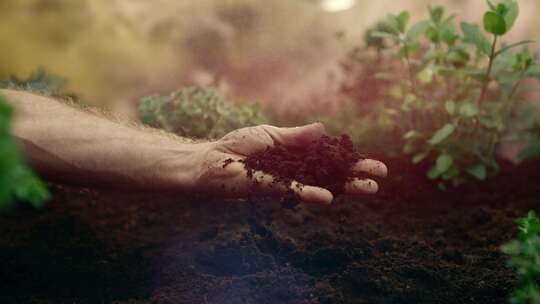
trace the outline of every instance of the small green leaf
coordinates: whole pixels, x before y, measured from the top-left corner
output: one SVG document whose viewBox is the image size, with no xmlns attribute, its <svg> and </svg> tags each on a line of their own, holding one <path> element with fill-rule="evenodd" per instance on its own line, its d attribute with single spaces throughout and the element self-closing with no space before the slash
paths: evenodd
<svg viewBox="0 0 540 304">
<path fill-rule="evenodd" d="M 477 25 L 465 22 L 461 22 L 461 28 L 463 32 L 464 36 L 464 41 L 473 44 L 485 55 L 489 55 L 491 48 L 491 44 L 488 40 L 482 33 Z"/>
<path fill-rule="evenodd" d="M 421 135 L 420 134 L 418 131 L 414 130 L 411 130 L 409 131 L 403 135 L 403 139 L 407 140 L 417 138 Z"/>
<path fill-rule="evenodd" d="M 444 192 L 445 191 L 447 190 L 447 187 L 445 183 L 441 182 L 440 181 L 437 185 L 437 186 L 439 190 Z"/>
<path fill-rule="evenodd" d="M 436 166 L 432 166 L 428 171 L 427 173 L 427 177 L 432 180 L 437 179 L 441 174 L 437 169 L 437 167 Z"/>
<path fill-rule="evenodd" d="M 410 111 L 411 109 L 415 104 L 417 100 L 417 98 L 415 95 L 411 94 L 407 94 L 405 97 L 401 106 L 401 109 L 404 111 Z"/>
<path fill-rule="evenodd" d="M 506 7 L 506 11 L 504 17 L 505 22 L 506 26 L 506 31 L 509 31 L 513 26 L 519 14 L 519 6 L 517 1 L 515 0 L 505 0 L 504 3 Z"/>
<path fill-rule="evenodd" d="M 433 66 L 429 65 L 422 70 L 422 71 L 418 73 L 417 77 L 419 81 L 423 84 L 428 84 L 432 82 L 435 75 L 435 72 Z"/>
<path fill-rule="evenodd" d="M 487 170 L 484 164 L 478 164 L 468 169 L 467 171 L 470 175 L 479 180 L 485 180 L 487 177 Z"/>
<path fill-rule="evenodd" d="M 495 35 L 502 35 L 506 33 L 507 29 L 507 28 L 504 17 L 493 12 L 486 12 L 484 15 L 483 20 L 484 28 L 486 31 Z"/>
<path fill-rule="evenodd" d="M 432 137 L 428 142 L 428 143 L 432 145 L 436 145 L 440 143 L 449 137 L 455 130 L 455 125 L 451 124 L 452 123 L 448 123 L 442 127 L 438 130 L 435 133 Z"/>
<path fill-rule="evenodd" d="M 526 217 L 517 219 L 516 222 L 518 224 L 518 228 L 520 232 L 519 235 L 520 238 L 523 239 L 531 236 L 540 233 L 540 220 L 537 216 L 535 211 L 534 210 L 530 210 L 527 215 Z"/>
<path fill-rule="evenodd" d="M 417 164 L 424 160 L 429 154 L 429 152 L 422 152 L 424 153 L 420 153 L 413 156 L 412 160 L 411 160 L 413 164 Z"/>
<path fill-rule="evenodd" d="M 423 34 L 424 34 L 426 30 L 429 26 L 429 22 L 425 20 L 426 21 L 421 21 L 414 24 L 407 33 L 406 38 L 409 41 L 413 41 Z"/>
<path fill-rule="evenodd" d="M 454 45 L 457 40 L 460 36 L 456 34 L 455 29 L 454 23 L 455 15 L 451 15 L 445 19 L 439 26 L 439 39 L 441 39 L 445 42 L 450 46 Z"/>
<path fill-rule="evenodd" d="M 430 15 L 431 19 L 435 24 L 439 24 L 441 20 L 444 13 L 444 8 L 441 6 L 433 6 L 429 5 L 428 8 Z"/>
<path fill-rule="evenodd" d="M 31 203 L 35 208 L 39 208 L 43 207 L 45 202 L 50 199 L 50 195 L 44 183 L 38 179 L 38 177 L 29 169 L 22 165 L 20 165 L 15 171 L 13 176 L 14 190 L 14 195 L 17 199 Z"/>
<path fill-rule="evenodd" d="M 427 173 L 427 177 L 430 179 L 436 179 L 440 177 L 445 173 L 452 167 L 453 163 L 453 158 L 451 155 L 444 153 L 446 154 L 440 154 L 437 159 L 435 165 L 430 168 Z"/>
<path fill-rule="evenodd" d="M 451 31 L 443 31 L 442 36 L 442 40 L 447 44 L 450 46 L 454 45 L 457 40 L 458 40 L 459 37 L 460 36 Z"/>
<path fill-rule="evenodd" d="M 396 16 L 397 26 L 398 24 L 398 29 L 401 33 L 405 33 L 405 30 L 410 16 L 408 12 L 404 11 L 398 15 Z"/>
<path fill-rule="evenodd" d="M 414 152 L 415 151 L 415 147 L 414 142 L 409 142 L 411 141 L 407 142 L 406 142 L 402 150 L 404 154 L 410 154 Z"/>
<path fill-rule="evenodd" d="M 439 41 L 439 33 L 438 31 L 435 27 L 431 26 L 430 26 L 426 29 L 425 34 L 426 38 L 430 41 L 434 43 L 440 42 Z"/>
<path fill-rule="evenodd" d="M 469 118 L 478 115 L 479 111 L 478 107 L 473 103 L 469 102 L 465 102 L 461 104 L 459 111 L 460 115 Z"/>
<path fill-rule="evenodd" d="M 440 154 L 436 161 L 436 165 L 437 171 L 441 174 L 442 174 L 446 172 L 450 169 L 453 164 L 453 157 L 449 154 Z"/>
<path fill-rule="evenodd" d="M 524 49 L 514 55 L 512 66 L 512 69 L 517 72 L 523 72 L 528 70 L 534 64 L 534 60 L 533 57 L 529 51 L 528 48 L 524 48 Z"/>
<path fill-rule="evenodd" d="M 459 169 L 453 164 L 452 165 L 446 172 L 441 175 L 441 178 L 444 180 L 452 180 L 458 177 L 459 177 L 460 173 Z"/>
</svg>

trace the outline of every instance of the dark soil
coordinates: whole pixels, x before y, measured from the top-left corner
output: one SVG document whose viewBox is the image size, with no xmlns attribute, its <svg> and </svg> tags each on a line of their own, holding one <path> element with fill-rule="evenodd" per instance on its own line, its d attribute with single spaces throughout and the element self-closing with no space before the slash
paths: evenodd
<svg viewBox="0 0 540 304">
<path fill-rule="evenodd" d="M 342 135 L 338 137 L 323 136 L 318 140 L 304 146 L 289 146 L 279 145 L 251 155 L 245 159 L 245 165 L 248 170 L 248 174 L 252 174 L 253 170 L 259 170 L 272 175 L 276 178 L 275 181 L 290 186 L 292 179 L 303 184 L 322 187 L 328 189 L 336 196 L 343 193 L 345 183 L 349 181 L 353 175 L 352 170 L 353 165 L 361 158 L 348 135 Z"/>
<path fill-rule="evenodd" d="M 41 212 L 20 205 L 0 218 L 0 303 L 269 303 L 504 303 L 515 283 L 514 271 L 504 266 L 505 258 L 497 249 L 516 234 L 514 219 L 532 209 L 540 212 L 540 161 L 504 169 L 500 176 L 481 184 L 453 189 L 443 193 L 423 178 L 424 173 L 402 160 L 389 159 L 390 174 L 378 195 L 356 198 L 340 197 L 348 203 L 331 206 L 299 205 L 295 210 L 285 209 L 275 201 L 244 202 L 215 200 L 207 201 L 178 197 L 131 193 L 109 193 L 53 185 L 54 200 Z"/>
</svg>

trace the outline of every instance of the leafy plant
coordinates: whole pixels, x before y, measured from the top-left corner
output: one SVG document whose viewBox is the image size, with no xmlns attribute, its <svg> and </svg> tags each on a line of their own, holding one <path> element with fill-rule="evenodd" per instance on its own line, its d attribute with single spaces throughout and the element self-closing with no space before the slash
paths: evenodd
<svg viewBox="0 0 540 304">
<path fill-rule="evenodd" d="M 63 92 L 64 88 L 68 81 L 62 77 L 48 73 L 45 69 L 41 68 L 31 73 L 29 77 L 25 79 L 21 79 L 15 76 L 11 76 L 5 79 L 0 79 L 0 88 L 26 91 L 47 96 L 56 97 L 71 102 L 77 103 L 84 106 L 84 103 L 79 96 L 72 93 L 67 93 Z"/>
<path fill-rule="evenodd" d="M 38 69 L 31 74 L 27 79 L 21 79 L 15 76 L 11 76 L 8 78 L 0 81 L 0 88 L 22 90 L 41 94 L 49 96 L 57 96 L 60 92 L 60 90 L 66 85 L 66 80 L 58 76 L 49 74 L 43 69 Z"/>
<path fill-rule="evenodd" d="M 214 88 L 204 88 L 190 87 L 182 89 L 167 96 L 150 96 L 142 99 L 138 110 L 139 116 L 142 122 L 153 127 L 158 127 L 185 137 L 208 138 L 219 138 L 231 131 L 240 128 L 265 123 L 266 119 L 262 112 L 260 107 L 256 104 L 251 105 L 247 104 L 239 105 L 229 103 Z"/>
<path fill-rule="evenodd" d="M 13 113 L 13 111 L 0 96 L 0 211 L 8 207 L 14 200 L 27 201 L 36 207 L 41 207 L 45 201 L 49 198 L 49 194 L 44 184 L 38 178 L 25 164 L 16 143 L 10 134 L 10 123 Z"/>
<path fill-rule="evenodd" d="M 446 15 L 443 6 L 428 6 L 429 19 L 417 22 L 409 26 L 409 14 L 405 12 L 389 16 L 368 33 L 371 39 L 365 39 L 384 57 L 395 58 L 402 63 L 404 75 L 395 71 L 379 72 L 378 76 L 392 81 L 392 85 L 388 91 L 383 106 L 366 118 L 377 121 L 384 117 L 390 122 L 389 135 L 400 134 L 401 152 L 410 156 L 413 163 L 427 162 L 431 164 L 427 176 L 443 188 L 450 184 L 458 184 L 468 179 L 483 180 L 497 172 L 496 149 L 512 123 L 514 111 L 520 103 L 519 89 L 524 78 L 539 76 L 535 68 L 538 63 L 536 56 L 523 45 L 534 42 L 529 40 L 508 45 L 499 43 L 500 38 L 511 30 L 519 14 L 519 6 L 516 0 L 505 0 L 495 3 L 488 1 L 489 10 L 483 16 L 483 28 L 491 37 L 491 41 L 477 24 L 462 22 L 457 28 L 454 15 Z M 512 50 L 520 46 L 524 47 L 516 52 Z"/>
<path fill-rule="evenodd" d="M 506 244 L 501 247 L 502 251 L 509 256 L 507 262 L 508 266 L 514 268 L 518 276 L 518 285 L 510 299 L 509 303 L 521 304 L 540 303 L 540 290 L 537 283 L 540 279 L 540 220 L 534 211 L 529 211 L 527 217 L 520 218 L 516 221 L 519 231 L 517 238 Z"/>
</svg>

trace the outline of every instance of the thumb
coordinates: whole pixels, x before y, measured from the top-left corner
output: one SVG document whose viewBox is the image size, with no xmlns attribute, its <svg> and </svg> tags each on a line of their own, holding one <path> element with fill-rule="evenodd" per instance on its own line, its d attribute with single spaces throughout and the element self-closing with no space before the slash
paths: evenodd
<svg viewBox="0 0 540 304">
<path fill-rule="evenodd" d="M 325 129 L 322 123 L 317 122 L 307 125 L 297 127 L 287 128 L 280 128 L 271 126 L 267 126 L 266 132 L 273 138 L 274 142 L 289 146 L 299 146 L 311 143 L 313 141 L 317 140 L 325 134 Z"/>
</svg>

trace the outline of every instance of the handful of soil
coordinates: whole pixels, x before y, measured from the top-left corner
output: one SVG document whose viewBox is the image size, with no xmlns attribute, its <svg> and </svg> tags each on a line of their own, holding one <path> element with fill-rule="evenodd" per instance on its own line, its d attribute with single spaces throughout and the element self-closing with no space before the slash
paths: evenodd
<svg viewBox="0 0 540 304">
<path fill-rule="evenodd" d="M 352 179 L 352 170 L 355 163 L 362 158 L 355 148 L 348 134 L 337 137 L 322 136 L 319 140 L 314 141 L 307 145 L 294 147 L 279 145 L 251 155 L 245 159 L 245 166 L 248 171 L 248 174 L 252 174 L 254 170 L 260 170 L 275 177 L 275 183 L 282 183 L 286 186 L 290 186 L 292 181 L 294 180 L 306 185 L 316 186 L 326 188 L 336 196 L 344 192 L 344 185 Z"/>
</svg>

